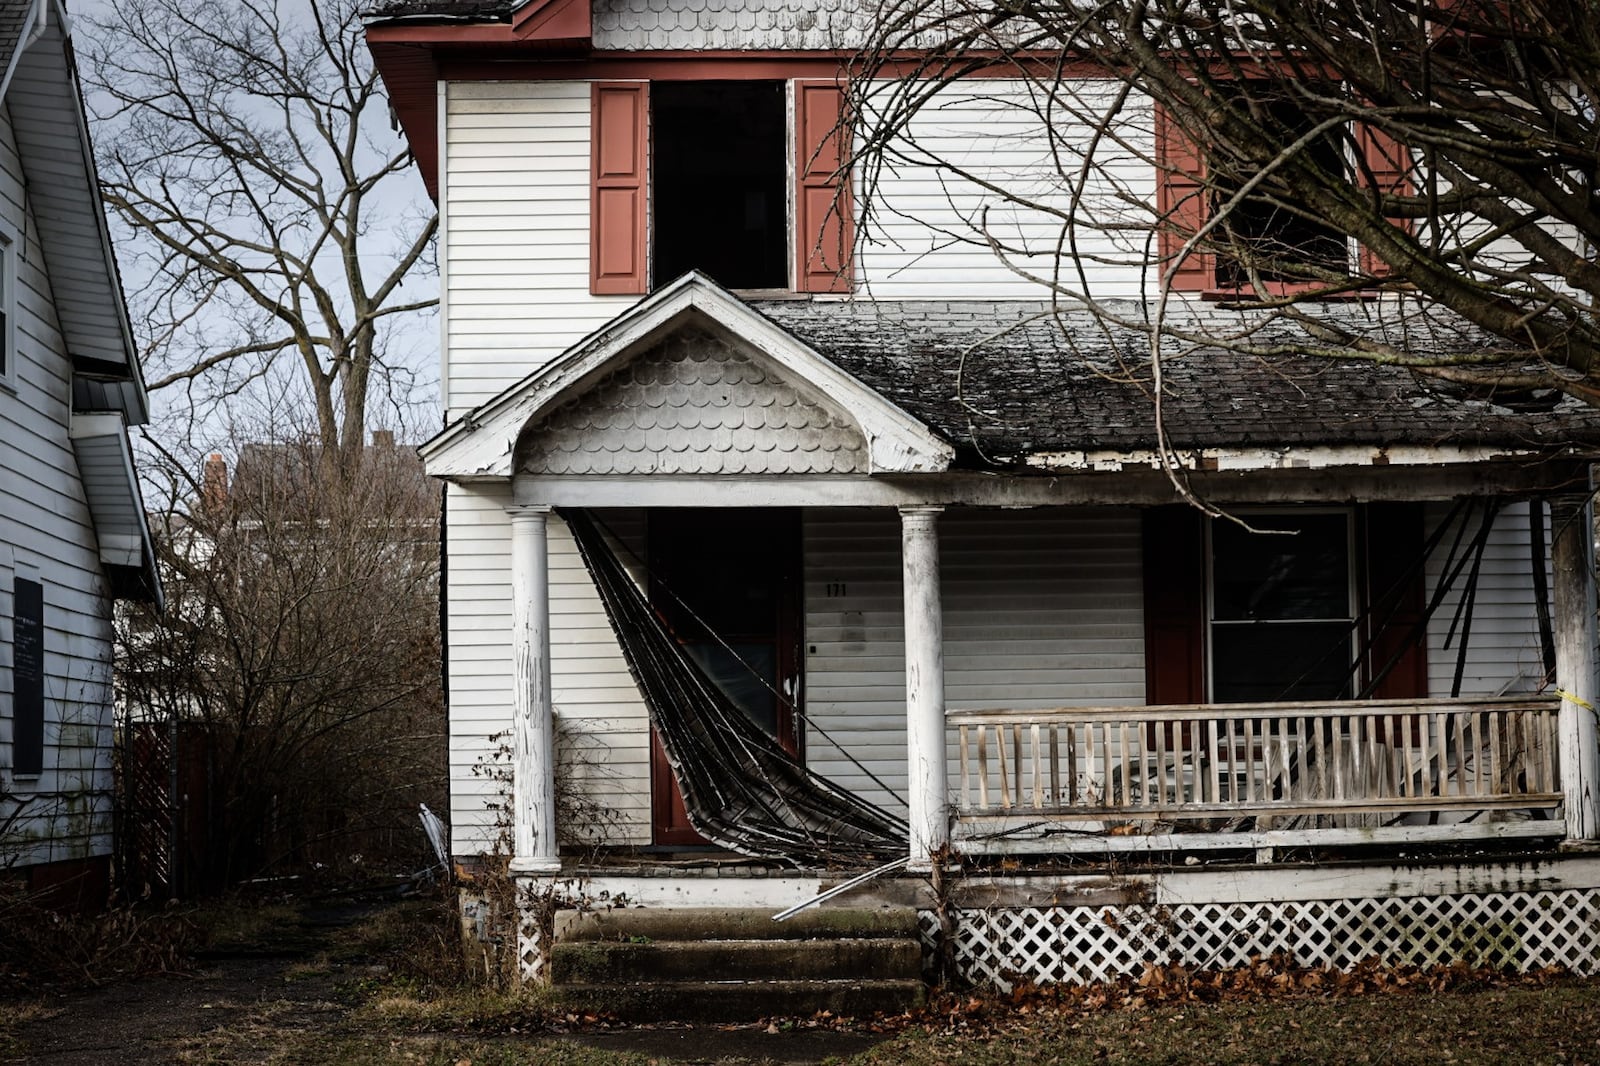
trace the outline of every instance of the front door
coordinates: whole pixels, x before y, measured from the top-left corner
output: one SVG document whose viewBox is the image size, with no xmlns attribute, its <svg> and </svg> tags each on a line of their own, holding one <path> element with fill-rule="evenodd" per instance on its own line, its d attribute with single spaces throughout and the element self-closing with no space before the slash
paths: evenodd
<svg viewBox="0 0 1600 1066">
<path fill-rule="evenodd" d="M 679 643 L 735 705 L 788 752 L 799 757 L 802 739 L 794 711 L 801 694 L 801 560 L 798 511 L 793 509 L 685 509 L 653 509 L 648 520 L 648 545 L 651 603 Z M 683 801 L 658 738 L 652 738 L 652 801 L 655 844 L 688 846 L 705 842 L 688 824 Z"/>
</svg>

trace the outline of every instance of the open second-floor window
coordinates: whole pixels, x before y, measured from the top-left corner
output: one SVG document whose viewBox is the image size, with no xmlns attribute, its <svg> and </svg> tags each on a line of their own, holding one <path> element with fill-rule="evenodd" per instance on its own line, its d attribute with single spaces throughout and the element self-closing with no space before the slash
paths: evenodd
<svg viewBox="0 0 1600 1066">
<path fill-rule="evenodd" d="M 1189 239 L 1226 204 L 1230 208 L 1208 235 L 1177 266 L 1170 285 L 1178 291 L 1232 293 L 1252 290 L 1257 281 L 1276 291 L 1313 287 L 1324 277 L 1349 277 L 1359 270 L 1378 276 L 1383 268 L 1334 226 L 1267 194 L 1234 197 L 1255 174 L 1213 165 L 1171 115 L 1158 109 L 1156 126 L 1157 192 L 1161 270 L 1173 264 Z M 1302 150 L 1302 161 L 1333 177 L 1396 192 L 1404 186 L 1410 169 L 1409 154 L 1392 139 L 1360 122 L 1312 137 Z M 1275 97 L 1263 95 L 1252 101 L 1255 117 L 1276 143 L 1291 144 L 1314 131 L 1316 124 L 1292 94 Z"/>
<path fill-rule="evenodd" d="M 665 82 L 651 86 L 651 194 L 653 229 L 650 253 L 651 278 L 659 286 L 694 268 L 726 286 L 743 289 L 783 289 L 789 285 L 789 237 L 787 223 L 787 153 L 785 84 L 780 81 L 723 81 L 719 82 Z"/>
<path fill-rule="evenodd" d="M 840 194 L 842 88 L 832 81 L 596 82 L 592 95 L 591 291 L 600 294 L 641 294 L 697 269 L 728 288 L 836 292 L 849 291 L 851 229 L 848 197 Z"/>
</svg>

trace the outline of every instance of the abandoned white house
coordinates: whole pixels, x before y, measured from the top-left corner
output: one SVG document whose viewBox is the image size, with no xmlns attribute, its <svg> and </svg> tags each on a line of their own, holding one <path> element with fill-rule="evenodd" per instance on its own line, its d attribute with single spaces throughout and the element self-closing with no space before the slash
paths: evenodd
<svg viewBox="0 0 1600 1066">
<path fill-rule="evenodd" d="M 115 598 L 161 599 L 126 427 L 147 421 L 147 404 L 97 186 L 64 7 L 54 0 L 13 0 L 0 5 L 0 320 L 0 871 L 22 876 L 36 893 L 64 905 L 95 905 L 109 890 L 112 822 L 112 603 Z"/>
<path fill-rule="evenodd" d="M 1555 847 L 1600 835 L 1594 723 L 1595 635 L 1588 499 L 1600 417 L 1571 399 L 1518 410 L 1388 367 L 1203 351 L 1166 367 L 1165 428 L 1200 495 L 1281 536 L 1261 536 L 1183 505 L 1161 463 L 1148 385 L 1124 372 L 1149 343 L 1063 306 L 976 240 L 949 240 L 984 196 L 908 159 L 876 176 L 881 241 L 852 241 L 856 196 L 838 150 L 854 5 L 763 0 L 405 0 L 371 21 L 367 38 L 441 216 L 443 432 L 422 449 L 429 473 L 448 481 L 447 626 L 454 854 L 464 863 L 493 846 L 494 777 L 477 772 L 506 736 L 515 754 L 511 870 L 532 884 L 575 878 L 647 906 L 787 906 L 897 856 L 929 930 L 926 871 L 945 863 L 958 963 L 975 980 L 1086 980 L 1158 960 L 1231 965 L 1282 950 L 1305 964 L 1348 964 L 1371 955 L 1423 963 L 1478 949 L 1450 930 L 1515 928 L 1507 962 L 1594 968 L 1600 861 Z M 918 137 L 994 156 L 1014 174 L 1038 157 L 995 101 L 1014 89 L 999 75 L 919 117 Z M 1153 288 L 1150 264 L 1094 256 L 1101 294 L 1131 307 Z M 760 877 L 731 877 L 717 847 L 776 860 Z M 1251 321 L 1193 292 L 1172 313 Z M 1124 185 L 1157 200 L 1157 174 L 1130 155 Z M 1096 859 L 1133 864 L 1110 881 Z"/>
</svg>

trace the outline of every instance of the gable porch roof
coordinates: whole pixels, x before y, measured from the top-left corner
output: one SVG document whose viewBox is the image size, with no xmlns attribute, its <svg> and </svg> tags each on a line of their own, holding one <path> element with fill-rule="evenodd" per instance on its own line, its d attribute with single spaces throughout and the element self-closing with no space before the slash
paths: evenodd
<svg viewBox="0 0 1600 1066">
<path fill-rule="evenodd" d="M 791 381 L 829 399 L 855 422 L 866 442 L 871 474 L 937 473 L 948 469 L 955 450 L 926 426 L 791 333 L 704 276 L 693 271 L 641 301 L 544 367 L 456 421 L 419 449 L 430 474 L 449 480 L 465 481 L 509 478 L 514 472 L 514 452 L 525 429 L 558 404 L 583 394 L 609 373 L 654 344 L 688 327 L 707 328 L 732 338 L 770 362 Z"/>
</svg>

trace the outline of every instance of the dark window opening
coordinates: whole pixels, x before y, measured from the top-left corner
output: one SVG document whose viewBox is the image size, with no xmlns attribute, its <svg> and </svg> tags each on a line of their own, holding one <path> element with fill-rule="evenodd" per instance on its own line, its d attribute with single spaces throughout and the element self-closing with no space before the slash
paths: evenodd
<svg viewBox="0 0 1600 1066">
<path fill-rule="evenodd" d="M 1344 513 L 1270 515 L 1249 520 L 1258 527 L 1288 532 L 1254 534 L 1226 521 L 1211 524 L 1211 625 L 1212 699 L 1218 702 L 1246 702 L 1342 699 L 1351 695 L 1351 666 L 1354 656 L 1349 515 Z"/>
<path fill-rule="evenodd" d="M 44 655 L 43 586 L 39 582 L 19 577 L 13 577 L 13 773 L 30 776 L 42 774 L 44 757 Z"/>
<path fill-rule="evenodd" d="M 752 82 L 659 82 L 651 84 L 653 282 L 658 288 L 694 268 L 730 289 L 785 288 L 789 285 L 788 269 L 786 96 L 783 81 Z"/>
<path fill-rule="evenodd" d="M 1325 223 L 1290 211 L 1265 196 L 1249 196 L 1234 207 L 1220 227 L 1217 238 L 1221 246 L 1217 262 L 1217 283 L 1220 288 L 1241 288 L 1251 284 L 1250 267 L 1254 267 L 1263 282 L 1313 281 L 1315 269 L 1343 273 L 1350 269 L 1347 236 Z M 1261 120 L 1278 144 L 1290 145 L 1316 125 L 1294 99 L 1256 100 Z M 1330 175 L 1343 175 L 1349 171 L 1338 131 L 1330 131 L 1312 141 L 1304 150 L 1306 162 Z M 1214 174 L 1214 207 L 1227 203 L 1252 175 L 1221 172 Z"/>
</svg>

